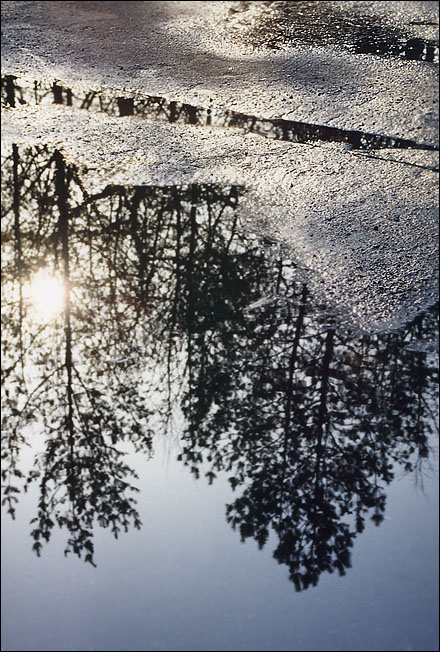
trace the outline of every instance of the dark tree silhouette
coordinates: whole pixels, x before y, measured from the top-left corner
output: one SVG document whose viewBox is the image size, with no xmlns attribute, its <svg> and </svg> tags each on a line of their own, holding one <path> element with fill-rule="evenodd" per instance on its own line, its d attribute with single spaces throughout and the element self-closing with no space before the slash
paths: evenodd
<svg viewBox="0 0 440 652">
<path fill-rule="evenodd" d="M 367 150 L 385 148 L 414 148 L 428 150 L 439 150 L 436 146 L 390 136 L 284 119 L 266 119 L 231 110 L 218 109 L 212 106 L 202 107 L 167 99 L 159 96 L 147 96 L 135 94 L 122 96 L 110 91 L 93 91 L 73 90 L 58 83 L 38 82 L 31 84 L 12 75 L 5 75 L 2 79 L 2 101 L 6 106 L 15 107 L 18 102 L 22 104 L 61 104 L 94 112 L 101 112 L 113 116 L 128 116 L 135 115 L 139 117 L 173 123 L 200 125 L 209 125 L 226 128 L 231 127 L 273 139 L 302 143 L 309 143 L 318 141 L 347 143 L 351 149 Z"/>
<path fill-rule="evenodd" d="M 37 554 L 56 524 L 68 531 L 66 554 L 72 551 L 94 565 L 93 531 L 96 524 L 111 528 L 116 537 L 122 529 L 141 526 L 134 496 L 135 475 L 123 458 L 128 446 L 150 457 L 155 437 L 169 435 L 180 412 L 185 421 L 180 457 L 196 476 L 204 474 L 211 483 L 218 473 L 226 473 L 238 496 L 227 508 L 227 519 L 243 538 L 254 537 L 262 547 L 274 532 L 276 560 L 286 565 L 297 590 L 316 584 L 322 571 L 344 573 L 350 564 L 350 550 L 367 517 L 380 524 L 385 510 L 386 487 L 399 467 L 412 472 L 428 455 L 428 435 L 434 421 L 432 402 L 437 376 L 433 363 L 416 342 L 435 339 L 437 324 L 433 310 L 399 331 L 366 336 L 338 326 L 326 309 L 313 301 L 285 250 L 242 229 L 237 208 L 243 189 L 210 185 L 171 187 L 126 187 L 111 185 L 92 195 L 84 188 L 75 166 L 67 164 L 60 153 L 40 146 L 21 150 L 14 145 L 5 157 L 2 200 L 3 269 L 2 392 L 4 501 L 13 517 L 22 487 L 39 482 L 39 502 L 32 533 Z M 43 319 L 37 315 L 28 290 L 38 270 L 48 270 L 63 281 L 65 303 L 57 315 Z M 20 450 L 30 443 L 39 450 L 33 467 L 27 474 L 21 469 Z M 57 90 L 54 97 L 69 97 Z"/>
<path fill-rule="evenodd" d="M 331 323 L 319 324 L 310 312 L 305 286 L 292 283 L 288 274 L 277 286 L 277 299 L 282 305 L 275 315 L 271 305 L 261 306 L 249 314 L 237 339 L 228 336 L 228 328 L 224 326 L 214 347 L 211 341 L 192 378 L 183 405 L 189 425 L 181 458 L 197 476 L 201 467 L 211 481 L 220 470 L 228 472 L 231 485 L 243 493 L 227 508 L 228 521 L 239 530 L 243 539 L 254 537 L 262 547 L 273 530 L 279 539 L 274 554 L 278 561 L 288 565 L 291 578 L 298 590 L 317 584 L 321 572 L 338 570 L 342 575 L 350 565 L 350 549 L 368 514 L 377 525 L 382 521 L 386 498 L 385 487 L 394 478 L 396 464 L 411 472 L 428 454 L 428 436 L 433 426 L 433 411 L 438 371 L 424 356 L 407 348 L 408 340 L 421 334 L 435 340 L 437 326 L 434 314 L 429 313 L 399 332 L 358 338 Z"/>
<path fill-rule="evenodd" d="M 89 340 L 80 339 L 84 334 L 83 311 L 87 311 L 87 303 L 73 305 L 72 293 L 82 294 L 90 289 L 86 284 L 82 287 L 78 255 L 84 245 L 81 224 L 73 225 L 69 202 L 75 175 L 72 165 L 67 167 L 59 151 L 49 155 L 45 148 L 32 148 L 21 161 L 17 147 L 13 146 L 12 157 L 13 185 L 12 202 L 8 202 L 8 185 L 4 190 L 3 236 L 5 241 L 3 279 L 10 302 L 6 303 L 2 330 L 3 396 L 4 400 L 3 429 L 5 445 L 2 452 L 4 464 L 2 476 L 7 485 L 4 492 L 9 512 L 14 515 L 18 489 L 14 480 L 23 476 L 18 467 L 17 455 L 31 436 L 29 425 L 45 439 L 45 446 L 24 484 L 40 479 L 40 495 L 37 524 L 33 532 L 35 550 L 40 553 L 42 539 L 48 540 L 54 523 L 67 528 L 71 535 L 65 552 L 72 550 L 78 555 L 85 549 L 85 560 L 93 563 L 92 525 L 95 519 L 103 526 L 110 526 L 115 535 L 131 522 L 139 528 L 140 522 L 131 493 L 137 489 L 126 480 L 135 475 L 123 461 L 123 453 L 114 445 L 126 436 L 148 452 L 151 446 L 151 434 L 141 423 L 150 412 L 134 381 L 134 367 L 124 374 L 116 367 L 103 377 L 103 367 L 112 367 L 103 357 L 96 359 L 94 342 L 111 351 L 112 339 L 103 329 L 108 308 L 104 294 L 99 325 L 90 313 L 89 328 L 100 327 L 101 333 L 91 330 Z M 41 268 L 54 270 L 62 278 L 65 293 L 63 310 L 59 316 L 42 323 L 32 315 L 32 307 L 23 294 L 26 283 Z M 75 328 L 79 320 L 82 328 Z M 32 176 L 33 165 L 37 172 Z"/>
</svg>

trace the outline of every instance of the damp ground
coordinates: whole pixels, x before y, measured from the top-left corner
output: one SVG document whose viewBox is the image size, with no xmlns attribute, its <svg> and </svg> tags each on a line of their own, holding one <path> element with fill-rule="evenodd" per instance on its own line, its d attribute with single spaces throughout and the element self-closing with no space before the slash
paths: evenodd
<svg viewBox="0 0 440 652">
<path fill-rule="evenodd" d="M 7 3 L 3 3 L 3 59 L 4 143 L 54 145 L 81 168 L 85 184 L 98 187 L 108 184 L 152 184 L 213 183 L 242 185 L 247 188 L 247 200 L 241 204 L 242 213 L 248 217 L 251 228 L 288 246 L 299 266 L 308 270 L 315 292 L 359 328 L 369 331 L 398 326 L 437 301 L 438 117 L 436 7 L 431 3 L 287 3 L 178 3 L 50 3 Z"/>
<path fill-rule="evenodd" d="M 438 10 L 436 2 L 305 2 L 3 2 L 2 7 L 2 453 L 4 561 L 3 649 L 264 650 L 437 650 L 437 542 L 438 376 L 438 157 L 437 112 Z"/>
</svg>

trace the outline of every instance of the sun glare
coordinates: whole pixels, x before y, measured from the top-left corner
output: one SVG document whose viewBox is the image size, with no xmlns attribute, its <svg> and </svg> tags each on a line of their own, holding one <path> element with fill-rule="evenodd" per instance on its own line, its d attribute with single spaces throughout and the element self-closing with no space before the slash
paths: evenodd
<svg viewBox="0 0 440 652">
<path fill-rule="evenodd" d="M 62 280 L 45 270 L 41 270 L 33 276 L 25 290 L 25 295 L 31 304 L 37 318 L 44 319 L 49 319 L 53 318 L 60 313 L 63 309 L 65 297 L 65 289 Z"/>
</svg>

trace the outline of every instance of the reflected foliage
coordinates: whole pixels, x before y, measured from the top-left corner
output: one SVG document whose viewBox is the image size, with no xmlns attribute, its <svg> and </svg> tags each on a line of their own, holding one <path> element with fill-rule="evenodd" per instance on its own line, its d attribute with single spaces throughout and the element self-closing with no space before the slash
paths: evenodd
<svg viewBox="0 0 440 652">
<path fill-rule="evenodd" d="M 428 437 L 433 425 L 437 371 L 425 345 L 436 340 L 436 310 L 423 314 L 401 331 L 363 336 L 338 326 L 324 308 L 313 302 L 286 251 L 243 230 L 236 208 L 243 190 L 211 185 L 172 187 L 107 187 L 92 195 L 85 189 L 75 167 L 66 163 L 60 153 L 40 146 L 21 150 L 14 145 L 4 160 L 2 215 L 3 322 L 2 335 L 3 502 L 13 517 L 23 489 L 38 483 L 38 510 L 31 535 L 38 555 L 56 524 L 67 531 L 66 555 L 71 551 L 94 565 L 94 526 L 110 527 L 116 537 L 121 530 L 142 525 L 135 500 L 136 477 L 124 455 L 132 449 L 151 457 L 155 437 L 171 436 L 179 422 L 180 459 L 195 475 L 213 482 L 218 474 L 226 474 L 238 497 L 227 506 L 227 519 L 244 540 L 253 537 L 262 548 L 270 538 L 276 560 L 286 566 L 298 591 L 317 584 L 321 572 L 347 571 L 353 542 L 369 518 L 378 525 L 384 517 L 387 485 L 399 471 L 414 472 L 429 455 Z M 65 289 L 64 306 L 57 315 L 42 319 L 28 290 L 32 277 L 42 268 L 62 279 Z M 32 466 L 26 470 L 22 451 L 29 445 L 36 453 Z"/>
<path fill-rule="evenodd" d="M 224 128 L 230 127 L 273 139 L 298 143 L 329 142 L 345 143 L 353 150 L 372 150 L 384 148 L 438 150 L 436 146 L 390 136 L 284 119 L 265 119 L 232 110 L 224 110 L 211 107 L 202 107 L 169 100 L 161 96 L 130 95 L 120 96 L 110 91 L 87 91 L 66 87 L 55 81 L 51 83 L 36 81 L 32 84 L 13 75 L 4 75 L 2 79 L 2 104 L 13 108 L 25 104 L 59 104 L 93 112 L 104 113 L 114 117 L 135 116 L 149 120 L 158 120 L 164 122 L 214 126 Z"/>
<path fill-rule="evenodd" d="M 421 356 L 406 348 L 406 343 L 421 334 L 435 336 L 436 322 L 434 314 L 418 319 L 400 332 L 354 339 L 352 335 L 325 322 L 320 324 L 308 306 L 306 288 L 284 276 L 285 269 L 280 264 L 277 293 L 284 300 L 275 313 L 271 306 L 261 307 L 240 326 L 236 324 L 218 331 L 217 347 L 205 346 L 201 335 L 199 349 L 203 351 L 184 401 L 185 413 L 190 426 L 185 436 L 186 444 L 181 457 L 197 476 L 200 466 L 209 464 L 207 475 L 210 480 L 220 471 L 228 473 L 229 481 L 240 497 L 227 506 L 227 519 L 240 533 L 242 540 L 252 537 L 263 547 L 272 531 L 276 536 L 274 558 L 288 566 L 291 578 L 298 590 L 317 584 L 321 572 L 337 570 L 343 575 L 350 564 L 350 551 L 357 534 L 363 531 L 367 517 L 377 525 L 384 519 L 387 485 L 394 477 L 397 465 L 412 472 L 429 454 L 427 436 L 432 427 L 429 397 L 434 405 L 437 370 Z"/>
</svg>

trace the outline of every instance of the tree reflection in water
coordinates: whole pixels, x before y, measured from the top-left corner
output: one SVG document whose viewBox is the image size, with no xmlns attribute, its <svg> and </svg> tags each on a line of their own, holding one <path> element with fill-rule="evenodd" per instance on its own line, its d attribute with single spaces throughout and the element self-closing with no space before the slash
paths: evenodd
<svg viewBox="0 0 440 652">
<path fill-rule="evenodd" d="M 121 96 L 118 92 L 107 90 L 88 90 L 63 86 L 59 82 L 37 81 L 31 84 L 27 80 L 18 78 L 14 75 L 3 75 L 1 79 L 1 101 L 4 106 L 14 108 L 20 105 L 62 105 L 91 112 L 104 113 L 113 117 L 136 116 L 143 119 L 166 122 L 239 129 L 246 133 L 254 133 L 267 138 L 300 143 L 323 142 L 346 143 L 351 150 L 374 150 L 384 148 L 438 150 L 437 146 L 385 135 L 278 118 L 262 118 L 236 111 L 210 107 L 196 106 L 167 99 L 160 96 L 139 95 Z"/>
<path fill-rule="evenodd" d="M 428 437 L 436 420 L 432 412 L 438 372 L 416 342 L 435 339 L 437 331 L 436 311 L 430 310 L 399 331 L 359 336 L 340 326 L 312 301 L 285 252 L 240 229 L 236 207 L 242 192 L 239 188 L 208 185 L 176 187 L 107 187 L 93 196 L 86 191 L 74 165 L 67 164 L 59 152 L 40 147 L 21 149 L 14 145 L 3 161 L 3 327 L 2 331 L 3 397 L 3 501 L 13 517 L 22 489 L 39 482 L 38 512 L 31 531 L 37 555 L 56 524 L 67 531 L 66 554 L 71 551 L 94 565 L 93 530 L 96 524 L 118 532 L 142 525 L 134 497 L 136 475 L 124 460 L 127 444 L 150 457 L 154 438 L 173 430 L 173 416 L 179 409 L 184 418 L 180 458 L 197 477 L 203 473 L 211 483 L 219 472 L 225 473 L 239 497 L 227 507 L 227 519 L 243 538 L 254 537 L 261 548 L 275 532 L 275 559 L 287 566 L 297 591 L 316 584 L 322 571 L 344 573 L 349 566 L 352 543 L 369 517 L 378 525 L 384 517 L 386 488 L 399 468 L 412 472 L 429 453 Z M 64 280 L 63 310 L 42 320 L 26 289 L 41 269 Z M 32 469 L 24 472 L 20 453 L 28 444 L 38 449 Z"/>
</svg>

